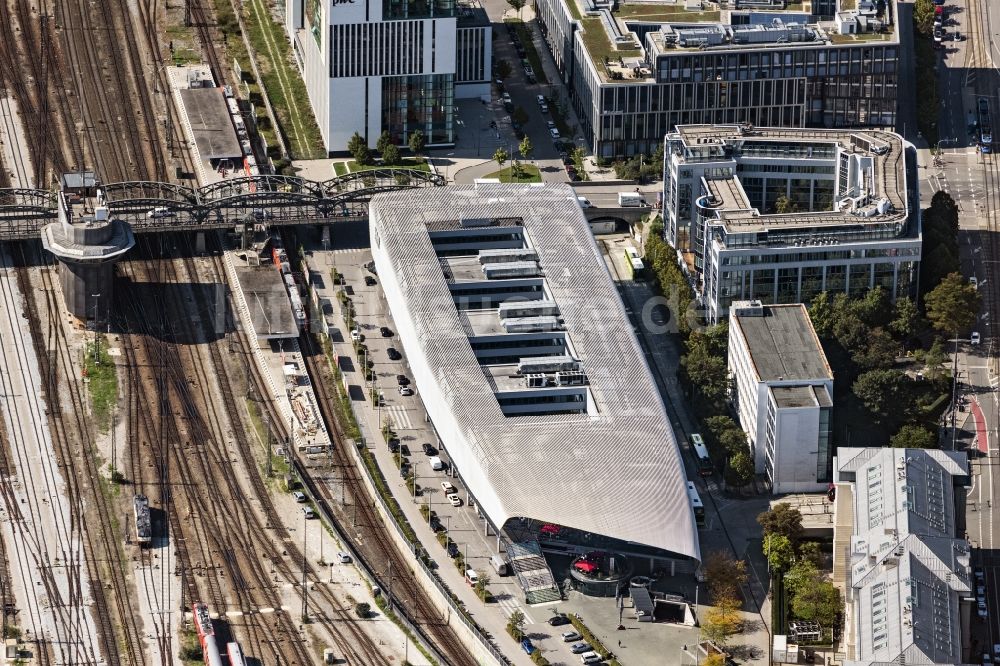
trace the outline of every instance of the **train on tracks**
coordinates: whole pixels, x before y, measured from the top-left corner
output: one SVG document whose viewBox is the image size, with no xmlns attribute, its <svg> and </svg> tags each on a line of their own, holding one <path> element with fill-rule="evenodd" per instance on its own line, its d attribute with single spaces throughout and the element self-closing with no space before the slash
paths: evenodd
<svg viewBox="0 0 1000 666">
<path fill-rule="evenodd" d="M 227 644 L 227 656 L 229 660 L 230 666 L 247 666 L 247 662 L 240 646 L 237 642 L 231 642 Z"/>
<path fill-rule="evenodd" d="M 195 603 L 192 608 L 194 623 L 203 653 L 204 663 L 208 666 L 224 666 L 219 650 L 208 606 L 202 603 Z"/>
<path fill-rule="evenodd" d="M 150 546 L 152 539 L 152 528 L 150 511 L 148 498 L 141 494 L 135 495 L 133 504 L 136 541 L 140 547 Z"/>
</svg>

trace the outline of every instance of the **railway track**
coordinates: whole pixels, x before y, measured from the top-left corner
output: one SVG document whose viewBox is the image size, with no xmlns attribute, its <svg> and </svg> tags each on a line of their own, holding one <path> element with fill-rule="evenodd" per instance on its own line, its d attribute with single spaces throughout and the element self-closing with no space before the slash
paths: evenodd
<svg viewBox="0 0 1000 666">
<path fill-rule="evenodd" d="M 160 428 L 170 454 L 168 488 L 171 541 L 175 544 L 179 571 L 186 571 L 182 605 L 203 599 L 220 611 L 238 610 L 246 651 L 270 663 L 313 663 L 292 613 L 280 610 L 283 602 L 276 588 L 300 581 L 303 558 L 275 510 L 258 470 L 244 427 L 229 421 L 242 412 L 236 401 L 237 392 L 217 343 L 203 339 L 212 333 L 199 325 L 173 328 L 169 323 L 183 320 L 180 313 L 206 312 L 210 304 L 197 295 L 192 299 L 177 294 L 168 298 L 161 329 L 147 323 L 147 330 L 136 330 L 140 322 L 157 322 L 157 315 L 139 308 L 126 324 L 125 346 L 128 364 L 140 367 L 159 354 L 164 361 L 156 366 L 173 406 Z M 317 572 L 307 565 L 308 584 L 317 587 L 309 595 L 326 603 L 311 617 L 332 635 L 338 649 L 355 663 L 376 664 L 385 662 L 373 640 L 355 626 L 348 609 L 320 584 Z M 136 285 L 145 281 L 198 282 L 199 268 L 192 259 L 132 262 L 125 272 Z M 149 383 L 135 387 L 137 405 L 156 405 L 154 390 Z M 137 409 L 136 425 L 157 423 L 157 416 Z M 174 340 L 198 340 L 197 345 L 178 345 Z M 124 301 L 138 305 L 143 299 L 133 296 Z M 142 439 L 157 438 L 157 433 L 148 431 Z M 187 508 L 187 520 L 174 520 Z M 158 340 L 150 345 L 143 340 L 152 337 Z M 129 290 L 127 279 L 118 288 Z M 263 520 L 253 508 L 259 505 Z M 267 615 L 261 609 L 277 609 Z"/>
</svg>

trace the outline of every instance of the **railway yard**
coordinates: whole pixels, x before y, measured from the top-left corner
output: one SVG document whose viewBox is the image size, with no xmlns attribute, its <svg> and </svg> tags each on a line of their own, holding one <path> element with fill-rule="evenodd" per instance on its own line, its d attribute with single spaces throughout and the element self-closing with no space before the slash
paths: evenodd
<svg viewBox="0 0 1000 666">
<path fill-rule="evenodd" d="M 338 424 L 326 358 L 308 333 L 290 344 L 312 379 L 316 401 L 334 442 L 324 459 L 339 485 L 303 478 L 315 506 L 337 522 L 335 531 L 307 519 L 271 467 L 307 469 L 291 445 L 283 457 L 272 453 L 271 444 L 290 441 L 288 409 L 275 401 L 252 338 L 232 302 L 226 265 L 232 239 L 220 233 L 197 239 L 177 233 L 140 235 L 132 252 L 115 267 L 113 299 L 96 295 L 95 324 L 87 326 L 67 313 L 56 265 L 36 241 L 0 244 L 0 507 L 4 635 L 18 640 L 19 656 L 40 664 L 153 664 L 238 662 L 237 651 L 259 664 L 318 664 L 328 649 L 342 664 L 429 663 L 471 664 L 477 661 L 412 574 L 413 554 L 402 550 L 377 510 L 353 458 L 344 450 L 343 424 Z M 161 35 L 183 22 L 182 11 L 159 3 L 4 0 L 0 17 L 0 63 L 4 148 L 0 187 L 50 188 L 66 173 L 93 171 L 105 182 L 160 181 L 199 170 L 178 109 L 171 109 L 170 55 Z M 203 59 L 217 82 L 228 82 L 208 1 L 189 3 Z M 97 375 L 88 375 L 88 363 L 115 365 L 111 412 L 100 419 L 90 401 Z M 379 612 L 373 621 L 359 622 L 356 604 L 375 602 L 370 580 L 376 580 L 411 631 L 407 633 Z M 366 578 L 335 556 L 344 547 L 370 564 Z"/>
</svg>

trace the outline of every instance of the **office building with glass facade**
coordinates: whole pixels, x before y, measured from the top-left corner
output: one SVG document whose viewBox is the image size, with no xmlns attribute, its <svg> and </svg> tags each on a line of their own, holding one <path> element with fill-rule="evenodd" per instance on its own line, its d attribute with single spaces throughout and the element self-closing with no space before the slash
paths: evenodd
<svg viewBox="0 0 1000 666">
<path fill-rule="evenodd" d="M 608 159 L 654 152 L 662 136 L 678 125 L 733 123 L 793 127 L 891 127 L 895 125 L 899 44 L 891 16 L 870 11 L 840 13 L 834 22 L 833 2 L 812 2 L 812 13 L 786 10 L 784 0 L 739 1 L 722 7 L 714 2 L 663 4 L 618 2 L 611 7 L 591 0 L 536 0 L 537 17 L 594 154 Z"/>
<path fill-rule="evenodd" d="M 913 147 L 893 132 L 873 131 L 775 129 L 735 125 L 696 125 L 679 127 L 665 138 L 663 213 L 666 240 L 677 249 L 681 263 L 694 286 L 709 321 L 725 319 L 732 302 L 751 299 L 769 303 L 807 303 L 822 290 L 860 295 L 879 285 L 893 298 L 916 295 L 921 239 L 915 170 L 908 162 L 914 159 Z"/>
<path fill-rule="evenodd" d="M 482 21 L 479 8 L 456 4 L 455 0 L 287 0 L 286 5 L 286 28 L 328 153 L 344 151 L 353 133 L 359 132 L 373 148 L 383 130 L 388 130 L 396 143 L 404 146 L 412 132 L 421 130 L 429 147 L 454 144 L 454 107 L 456 94 L 481 95 L 484 84 L 487 94 L 492 65 L 490 26 Z"/>
</svg>

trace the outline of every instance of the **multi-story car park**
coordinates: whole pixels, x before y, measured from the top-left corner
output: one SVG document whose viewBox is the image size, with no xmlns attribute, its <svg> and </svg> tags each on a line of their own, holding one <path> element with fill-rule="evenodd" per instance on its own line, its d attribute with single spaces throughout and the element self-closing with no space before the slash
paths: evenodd
<svg viewBox="0 0 1000 666">
<path fill-rule="evenodd" d="M 374 262 L 421 400 L 473 501 L 498 535 L 517 544 L 558 535 L 562 552 L 610 551 L 640 556 L 641 561 L 692 565 L 699 556 L 698 538 L 686 488 L 686 478 L 673 430 L 621 301 L 572 190 L 566 185 L 529 186 L 481 184 L 379 195 L 370 204 L 370 234 Z"/>
<path fill-rule="evenodd" d="M 695 285 L 709 321 L 724 319 L 733 300 L 758 300 L 766 304 L 808 302 L 821 291 L 861 294 L 879 285 L 893 298 L 915 294 L 921 246 L 919 207 L 914 205 L 917 189 L 912 146 L 893 133 L 869 130 L 815 130 L 759 128 L 744 125 L 680 126 L 665 138 L 663 213 L 666 240 L 676 248 Z M 783 198 L 784 213 L 776 213 L 779 198 Z"/>
<path fill-rule="evenodd" d="M 394 142 L 404 145 L 413 132 L 420 129 L 430 147 L 454 144 L 454 114 L 455 98 L 488 96 L 491 71 L 491 28 L 482 7 L 453 0 L 352 0 L 346 1 L 286 0 L 285 26 L 328 152 L 344 151 L 351 136 L 357 131 L 373 146 L 384 129 L 390 132 Z"/>
<path fill-rule="evenodd" d="M 536 0 L 536 11 L 546 39 L 595 155 L 607 158 L 654 152 L 663 136 L 677 125 L 708 123 L 748 123 L 761 126 L 818 127 L 887 126 L 895 125 L 899 42 L 891 19 L 863 0 L 856 11 L 836 13 L 835 1 L 813 2 L 811 12 L 786 10 L 784 0 L 739 1 L 730 5 L 706 1 L 672 4 L 619 2 L 610 4 L 593 0 Z"/>
</svg>

